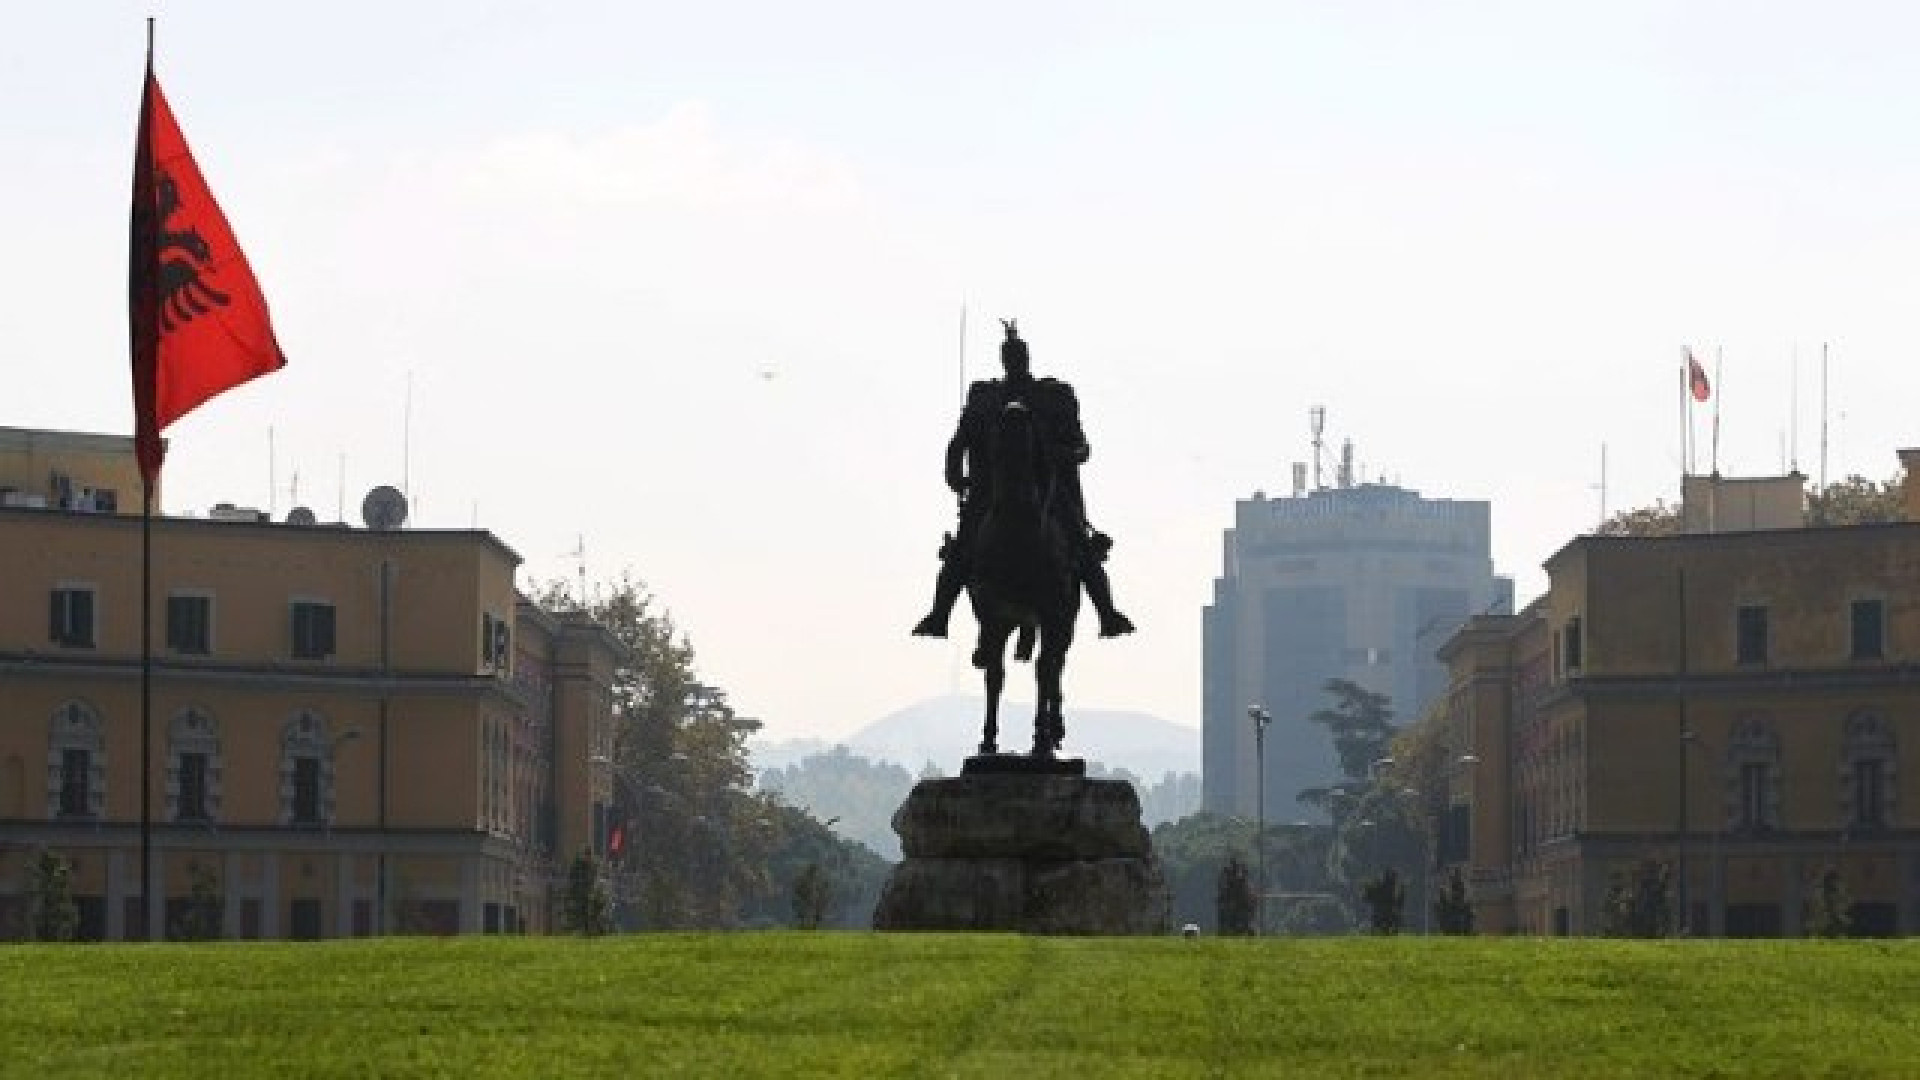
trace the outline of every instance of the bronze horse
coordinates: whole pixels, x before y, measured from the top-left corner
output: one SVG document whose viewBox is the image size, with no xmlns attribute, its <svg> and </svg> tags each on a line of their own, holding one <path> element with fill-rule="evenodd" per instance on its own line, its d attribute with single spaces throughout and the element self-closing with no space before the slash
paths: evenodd
<svg viewBox="0 0 1920 1080">
<path fill-rule="evenodd" d="M 1016 629 L 1021 633 L 1016 659 L 1029 660 L 1037 630 L 1039 650 L 1035 665 L 1036 687 L 1033 757 L 1052 758 L 1066 734 L 1062 706 L 1062 676 L 1073 637 L 1080 599 L 1072 539 L 1055 506 L 1055 471 L 1046 459 L 1033 411 L 1017 400 L 1006 405 L 990 430 L 989 470 L 992 478 L 972 557 L 967 590 L 980 630 L 972 661 L 985 675 L 986 706 L 980 754 L 997 754 L 999 703 L 1005 680 L 1004 646 Z"/>
</svg>

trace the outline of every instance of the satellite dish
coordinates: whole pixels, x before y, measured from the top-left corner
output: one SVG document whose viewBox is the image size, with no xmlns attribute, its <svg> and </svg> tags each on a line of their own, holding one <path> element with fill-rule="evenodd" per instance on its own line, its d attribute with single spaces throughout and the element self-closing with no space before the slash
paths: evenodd
<svg viewBox="0 0 1920 1080">
<path fill-rule="evenodd" d="M 391 486 L 382 485 L 371 489 L 363 501 L 362 508 L 363 519 L 368 528 L 383 531 L 397 530 L 406 520 L 408 508 L 405 496 Z"/>
<path fill-rule="evenodd" d="M 310 527 L 316 524 L 317 518 L 312 510 L 303 506 L 297 506 L 288 513 L 286 523 L 293 526 Z"/>
</svg>

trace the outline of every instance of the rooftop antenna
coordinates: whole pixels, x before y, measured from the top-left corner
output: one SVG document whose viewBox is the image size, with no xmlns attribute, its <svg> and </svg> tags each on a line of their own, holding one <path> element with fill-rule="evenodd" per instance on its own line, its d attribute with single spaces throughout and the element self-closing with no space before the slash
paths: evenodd
<svg viewBox="0 0 1920 1080">
<path fill-rule="evenodd" d="M 1312 438 L 1311 443 L 1313 454 L 1313 467 L 1312 477 L 1314 490 L 1323 489 L 1322 456 L 1324 444 L 1325 407 L 1315 405 L 1310 412 L 1310 422 Z"/>
<path fill-rule="evenodd" d="M 963 406 L 967 400 L 968 388 L 966 365 L 966 345 L 967 307 L 964 300 L 960 307 L 958 343 L 958 361 L 960 394 Z"/>
<path fill-rule="evenodd" d="M 1823 341 L 1821 352 L 1821 393 L 1820 412 L 1821 416 L 1820 435 L 1819 488 L 1824 490 L 1827 485 L 1828 465 L 1828 345 Z"/>
<path fill-rule="evenodd" d="M 1794 342 L 1791 349 L 1790 372 L 1790 407 L 1788 440 L 1789 470 L 1791 474 L 1798 474 L 1797 441 L 1798 398 L 1798 357 L 1797 342 Z"/>
<path fill-rule="evenodd" d="M 1600 447 L 1600 471 L 1598 487 L 1599 509 L 1599 522 L 1603 526 L 1607 519 L 1608 492 L 1607 457 L 1607 444 L 1603 441 Z"/>
<path fill-rule="evenodd" d="M 584 542 L 584 534 L 577 534 L 576 548 L 572 551 L 564 554 L 577 559 L 577 569 L 580 585 L 580 591 L 577 603 L 579 610 L 586 610 L 588 605 L 587 596 L 587 577 L 586 550 Z"/>
<path fill-rule="evenodd" d="M 1343 441 L 1340 466 L 1338 478 L 1338 486 L 1343 489 L 1353 487 L 1354 451 L 1353 443 L 1350 437 Z"/>
<path fill-rule="evenodd" d="M 411 407 L 413 392 L 413 373 L 409 370 L 407 374 L 403 414 L 403 445 L 402 482 L 401 491 L 403 495 L 411 495 L 410 484 L 410 437 Z"/>
</svg>

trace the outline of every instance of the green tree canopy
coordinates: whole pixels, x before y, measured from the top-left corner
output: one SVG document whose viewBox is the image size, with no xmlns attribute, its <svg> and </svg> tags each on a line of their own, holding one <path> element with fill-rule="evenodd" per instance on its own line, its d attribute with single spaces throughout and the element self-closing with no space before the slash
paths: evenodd
<svg viewBox="0 0 1920 1080">
<path fill-rule="evenodd" d="M 1884 482 L 1876 483 L 1856 474 L 1822 488 L 1810 489 L 1806 497 L 1806 523 L 1810 526 L 1832 526 L 1905 521 L 1906 517 L 1902 490 L 1903 474 L 1898 474 Z"/>
<path fill-rule="evenodd" d="M 1325 727 L 1331 736 L 1344 780 L 1363 783 L 1370 780 L 1374 764 L 1389 755 L 1389 750 L 1396 731 L 1389 699 L 1384 695 L 1370 691 L 1350 680 L 1335 677 L 1325 684 L 1325 691 L 1334 701 L 1330 707 L 1317 710 L 1309 716 L 1309 722 Z"/>
<path fill-rule="evenodd" d="M 547 587 L 539 601 L 552 611 L 584 611 L 618 640 L 628 654 L 615 671 L 613 683 L 614 819 L 632 826 L 611 870 L 615 911 L 621 926 L 643 929 L 723 928 L 739 925 L 744 903 L 771 887 L 765 868 L 773 837 L 772 800 L 751 792 L 751 771 L 744 742 L 759 724 L 734 712 L 723 691 L 698 680 L 692 647 L 640 582 L 625 577 L 600 591 L 584 609 L 560 582 Z"/>
</svg>

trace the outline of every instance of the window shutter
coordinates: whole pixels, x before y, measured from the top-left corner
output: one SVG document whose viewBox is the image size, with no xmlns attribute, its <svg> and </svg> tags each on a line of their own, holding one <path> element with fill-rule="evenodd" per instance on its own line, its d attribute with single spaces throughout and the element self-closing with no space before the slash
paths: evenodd
<svg viewBox="0 0 1920 1080">
<path fill-rule="evenodd" d="M 73 627 L 75 640 L 81 644 L 90 645 L 94 643 L 95 637 L 93 618 L 93 592 L 82 589 L 72 591 L 74 612 Z"/>
<path fill-rule="evenodd" d="M 331 604 L 316 607 L 318 617 L 318 652 L 324 656 L 334 655 L 336 651 L 335 636 L 335 609 Z"/>
<path fill-rule="evenodd" d="M 64 641 L 63 598 L 63 590 L 56 589 L 51 592 L 49 635 L 51 641 L 58 643 Z"/>
</svg>

